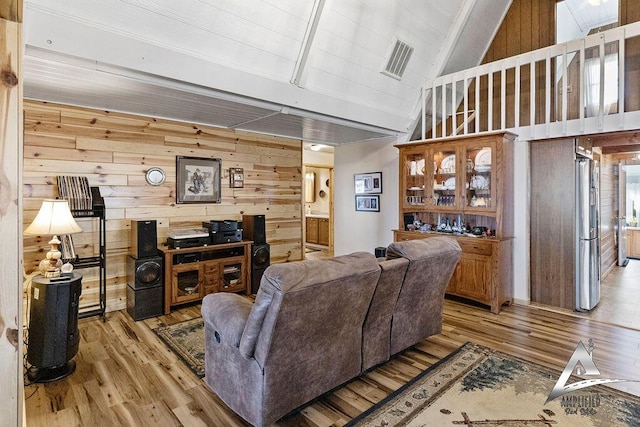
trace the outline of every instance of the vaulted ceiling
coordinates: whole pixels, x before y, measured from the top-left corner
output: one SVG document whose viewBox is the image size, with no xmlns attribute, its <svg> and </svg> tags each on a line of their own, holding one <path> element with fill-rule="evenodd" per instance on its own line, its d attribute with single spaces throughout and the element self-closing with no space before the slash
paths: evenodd
<svg viewBox="0 0 640 427">
<path fill-rule="evenodd" d="M 25 0 L 25 31 L 24 94 L 26 98 L 146 115 L 303 139 L 307 141 L 339 144 L 393 135 L 403 139 L 414 130 L 420 111 L 420 89 L 425 79 L 478 65 L 512 0 L 96 0 Z M 401 77 L 382 72 L 398 41 L 412 51 Z"/>
</svg>

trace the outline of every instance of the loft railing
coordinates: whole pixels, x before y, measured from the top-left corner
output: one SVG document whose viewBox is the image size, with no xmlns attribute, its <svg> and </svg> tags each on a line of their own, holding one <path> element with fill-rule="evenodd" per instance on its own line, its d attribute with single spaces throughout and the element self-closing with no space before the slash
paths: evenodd
<svg viewBox="0 0 640 427">
<path fill-rule="evenodd" d="M 490 63 L 427 81 L 422 91 L 422 139 L 474 134 L 503 130 L 512 131 L 527 140 L 574 135 L 599 133 L 640 128 L 640 22 L 590 35 L 583 38 Z"/>
</svg>

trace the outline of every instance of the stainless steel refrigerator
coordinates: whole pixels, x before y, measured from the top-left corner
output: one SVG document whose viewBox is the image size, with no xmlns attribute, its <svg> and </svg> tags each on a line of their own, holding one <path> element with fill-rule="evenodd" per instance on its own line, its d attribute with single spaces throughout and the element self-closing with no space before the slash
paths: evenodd
<svg viewBox="0 0 640 427">
<path fill-rule="evenodd" d="M 599 168 L 598 163 L 590 158 L 577 153 L 576 158 L 576 244 L 576 264 L 575 280 L 576 288 L 576 311 L 587 311 L 593 309 L 598 303 L 600 299 L 600 253 L 599 230 Z"/>
</svg>

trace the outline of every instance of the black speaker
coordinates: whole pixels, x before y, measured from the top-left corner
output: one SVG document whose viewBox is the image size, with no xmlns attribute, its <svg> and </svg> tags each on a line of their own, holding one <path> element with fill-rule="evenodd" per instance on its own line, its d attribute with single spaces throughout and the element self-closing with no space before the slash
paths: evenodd
<svg viewBox="0 0 640 427">
<path fill-rule="evenodd" d="M 405 214 L 403 215 L 404 225 L 404 230 L 408 230 L 407 226 L 414 223 L 414 215 L 412 214 Z"/>
<path fill-rule="evenodd" d="M 78 326 L 78 306 L 82 288 L 80 275 L 75 273 L 70 276 L 49 279 L 39 276 L 33 278 L 30 290 L 30 313 L 27 356 L 27 361 L 32 365 L 27 372 L 28 378 L 34 382 L 45 382 L 57 380 L 72 373 L 75 369 L 75 363 L 72 359 L 78 352 L 80 337 Z"/>
<path fill-rule="evenodd" d="M 163 257 L 157 256 L 139 258 L 129 255 L 127 259 L 127 311 L 132 318 L 136 321 L 163 314 L 163 301 L 164 296 L 163 279 Z"/>
<path fill-rule="evenodd" d="M 136 321 L 158 316 L 163 315 L 163 286 L 158 286 L 147 288 L 135 289 L 130 286 L 127 286 L 127 311 L 132 318 Z"/>
<path fill-rule="evenodd" d="M 265 215 L 242 215 L 243 238 L 246 240 L 251 240 L 257 245 L 266 244 L 266 230 Z"/>
<path fill-rule="evenodd" d="M 146 288 L 162 285 L 163 281 L 163 261 L 162 257 L 157 255 L 150 257 L 139 258 L 131 255 L 127 256 L 127 284 L 135 289 Z"/>
<path fill-rule="evenodd" d="M 131 241 L 130 246 L 132 255 L 139 258 L 155 256 L 158 254 L 157 243 L 157 225 L 156 220 L 133 220 L 131 223 Z"/>
<path fill-rule="evenodd" d="M 251 292 L 255 294 L 258 290 L 260 285 L 260 281 L 265 270 L 270 264 L 270 246 L 267 242 L 263 244 L 252 244 L 251 261 L 252 266 L 251 271 Z"/>
</svg>

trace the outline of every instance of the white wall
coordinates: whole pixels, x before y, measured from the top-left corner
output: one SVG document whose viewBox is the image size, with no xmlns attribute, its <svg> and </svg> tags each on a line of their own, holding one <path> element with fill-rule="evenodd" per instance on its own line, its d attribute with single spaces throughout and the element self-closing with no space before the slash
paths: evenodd
<svg viewBox="0 0 640 427">
<path fill-rule="evenodd" d="M 334 152 L 315 151 L 304 149 L 302 154 L 303 160 L 303 164 L 308 165 L 324 166 L 328 167 L 332 167 L 334 163 Z"/>
<path fill-rule="evenodd" d="M 391 137 L 337 146 L 334 153 L 334 176 L 335 180 L 334 193 L 334 255 L 340 255 L 358 251 L 364 251 L 373 253 L 375 248 L 381 246 L 385 247 L 393 241 L 393 235 L 391 230 L 398 227 L 398 149 L 393 146 L 397 141 L 395 137 Z M 355 212 L 354 173 L 382 172 L 382 194 L 380 194 L 380 212 Z"/>
</svg>

